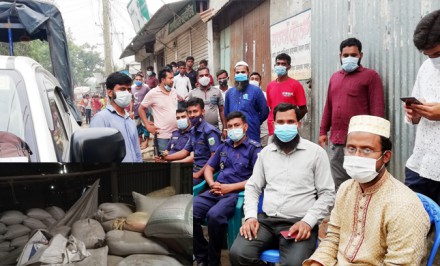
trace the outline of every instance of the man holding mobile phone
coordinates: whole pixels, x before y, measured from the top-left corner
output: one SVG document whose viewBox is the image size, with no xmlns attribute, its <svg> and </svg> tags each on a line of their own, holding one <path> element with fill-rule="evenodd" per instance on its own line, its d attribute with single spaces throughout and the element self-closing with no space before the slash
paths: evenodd
<svg viewBox="0 0 440 266">
<path fill-rule="evenodd" d="M 440 204 L 440 169 L 437 164 L 440 160 L 440 143 L 438 139 L 440 132 L 440 96 L 439 92 L 440 84 L 440 9 L 423 17 L 415 29 L 413 40 L 416 48 L 429 58 L 423 63 L 419 69 L 412 93 L 412 96 L 423 101 L 423 105 L 403 105 L 406 117 L 406 122 L 417 126 L 416 138 L 413 153 L 408 160 L 406 164 L 405 173 L 406 177 L 405 184 L 415 191 L 424 194 Z"/>
</svg>

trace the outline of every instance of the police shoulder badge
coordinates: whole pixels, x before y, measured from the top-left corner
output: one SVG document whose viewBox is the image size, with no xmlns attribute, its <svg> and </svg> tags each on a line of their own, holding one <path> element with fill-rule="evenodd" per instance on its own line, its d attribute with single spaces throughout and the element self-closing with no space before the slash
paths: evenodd
<svg viewBox="0 0 440 266">
<path fill-rule="evenodd" d="M 212 137 L 208 139 L 209 145 L 212 146 L 216 143 L 215 139 L 216 138 Z"/>
</svg>

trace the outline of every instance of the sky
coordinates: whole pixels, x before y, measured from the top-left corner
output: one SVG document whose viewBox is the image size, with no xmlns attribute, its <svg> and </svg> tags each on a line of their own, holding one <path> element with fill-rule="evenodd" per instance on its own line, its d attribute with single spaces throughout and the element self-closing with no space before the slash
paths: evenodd
<svg viewBox="0 0 440 266">
<path fill-rule="evenodd" d="M 75 43 L 79 45 L 86 43 L 96 46 L 98 51 L 102 54 L 102 58 L 104 58 L 104 53 L 102 23 L 102 2 L 94 0 L 54 0 L 59 9 L 63 18 L 66 31 L 70 29 Z M 127 5 L 130 0 L 109 0 L 110 4 L 111 22 L 111 30 L 112 56 L 114 64 L 120 68 L 124 68 L 126 64 L 130 63 L 134 61 L 134 56 L 128 57 L 121 60 L 119 58 L 123 50 L 136 35 L 135 31 L 127 10 Z"/>
<path fill-rule="evenodd" d="M 96 46 L 98 51 L 102 54 L 102 58 L 104 58 L 103 34 L 102 25 L 102 0 L 50 0 L 56 4 L 61 12 L 66 30 L 71 30 L 75 43 L 79 45 L 86 43 Z M 125 65 L 135 61 L 134 56 L 127 57 L 121 60 L 119 58 L 125 48 L 132 40 L 136 35 L 131 19 L 127 10 L 127 6 L 130 0 L 109 0 L 110 4 L 111 22 L 112 58 L 115 65 L 120 68 L 125 68 Z M 151 17 L 163 4 L 179 1 L 180 0 L 146 0 Z"/>
</svg>

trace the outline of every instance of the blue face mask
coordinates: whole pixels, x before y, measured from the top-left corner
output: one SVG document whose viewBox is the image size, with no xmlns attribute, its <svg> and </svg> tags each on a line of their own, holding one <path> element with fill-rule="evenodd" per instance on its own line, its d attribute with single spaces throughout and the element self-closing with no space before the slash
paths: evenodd
<svg viewBox="0 0 440 266">
<path fill-rule="evenodd" d="M 134 82 L 137 87 L 140 87 L 142 85 L 142 81 L 136 81 Z"/>
<path fill-rule="evenodd" d="M 232 141 L 237 142 L 241 140 L 244 136 L 244 133 L 243 128 L 233 128 L 235 129 L 230 129 L 227 131 L 228 135 L 228 136 Z"/>
<path fill-rule="evenodd" d="M 279 66 L 275 66 L 274 69 L 274 70 L 277 75 L 278 76 L 280 77 L 285 75 L 287 72 L 287 68 L 286 66 L 278 65 Z"/>
<path fill-rule="evenodd" d="M 178 120 L 177 121 L 177 125 L 178 129 L 183 130 L 187 128 L 188 126 L 188 120 L 187 118 L 183 118 Z"/>
<path fill-rule="evenodd" d="M 247 74 L 241 73 L 237 74 L 235 76 L 235 81 L 240 82 L 249 80 L 248 79 L 248 78 Z"/>
<path fill-rule="evenodd" d="M 167 90 L 168 92 L 171 91 L 172 87 L 168 85 L 165 85 L 166 92 Z"/>
<path fill-rule="evenodd" d="M 359 67 L 358 62 L 359 62 L 359 58 L 355 57 L 346 57 L 341 59 L 342 65 L 342 69 L 347 72 L 352 72 L 355 70 Z"/>
<path fill-rule="evenodd" d="M 298 132 L 298 130 L 297 125 L 293 124 L 285 124 L 281 125 L 275 124 L 275 130 L 274 132 L 277 137 L 283 142 L 288 142 L 295 138 L 297 136 Z"/>
<path fill-rule="evenodd" d="M 190 118 L 191 125 L 197 128 L 200 124 L 202 121 L 204 117 L 203 115 L 201 115 L 194 117 Z"/>
</svg>

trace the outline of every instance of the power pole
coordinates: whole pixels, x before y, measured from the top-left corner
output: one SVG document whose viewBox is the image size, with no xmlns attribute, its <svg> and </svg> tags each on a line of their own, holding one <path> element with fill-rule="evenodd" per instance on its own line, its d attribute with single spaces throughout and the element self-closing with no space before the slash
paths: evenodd
<svg viewBox="0 0 440 266">
<path fill-rule="evenodd" d="M 110 19 L 109 4 L 109 0 L 102 0 L 103 12 L 103 32 L 104 44 L 105 66 L 105 73 L 104 73 L 106 77 L 113 72 L 112 61 L 111 41 L 110 38 Z"/>
</svg>

